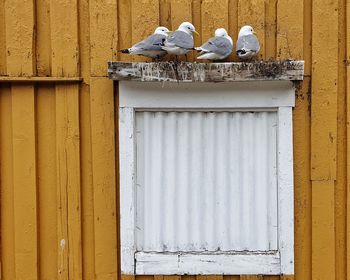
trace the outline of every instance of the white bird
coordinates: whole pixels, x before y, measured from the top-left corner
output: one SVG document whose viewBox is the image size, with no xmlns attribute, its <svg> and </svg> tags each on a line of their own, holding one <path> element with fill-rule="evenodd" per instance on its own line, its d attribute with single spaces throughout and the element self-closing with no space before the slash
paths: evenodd
<svg viewBox="0 0 350 280">
<path fill-rule="evenodd" d="M 137 43 L 130 48 L 126 49 L 120 50 L 120 52 L 133 55 L 141 55 L 152 58 L 156 59 L 160 58 L 166 54 L 166 51 L 163 50 L 161 46 L 163 42 L 164 42 L 168 35 L 169 29 L 161 26 L 156 28 L 154 34 L 151 35 L 145 39 L 140 42 Z"/>
<path fill-rule="evenodd" d="M 175 32 L 171 32 L 164 42 L 164 45 L 162 46 L 163 50 L 167 51 L 169 54 L 173 54 L 177 56 L 180 55 L 184 55 L 188 53 L 189 51 L 193 50 L 194 46 L 193 33 L 197 34 L 198 36 L 198 32 L 195 29 L 195 28 L 191 23 L 187 22 L 183 22 Z"/>
<path fill-rule="evenodd" d="M 245 60 L 250 59 L 257 55 L 260 49 L 260 45 L 258 40 L 252 27 L 248 25 L 241 27 L 238 37 L 236 47 L 236 51 L 237 55 L 240 59 Z"/>
<path fill-rule="evenodd" d="M 232 39 L 224 28 L 218 28 L 215 32 L 215 37 L 210 38 L 209 40 L 200 47 L 196 48 L 197 51 L 200 51 L 200 56 L 197 57 L 197 59 L 220 60 L 222 60 L 228 57 L 232 52 L 233 47 L 233 43 Z"/>
</svg>

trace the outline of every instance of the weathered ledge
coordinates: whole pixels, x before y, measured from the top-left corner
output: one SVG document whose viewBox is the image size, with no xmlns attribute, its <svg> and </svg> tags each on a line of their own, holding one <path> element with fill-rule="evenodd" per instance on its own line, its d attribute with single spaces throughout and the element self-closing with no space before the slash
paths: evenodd
<svg viewBox="0 0 350 280">
<path fill-rule="evenodd" d="M 304 61 L 298 61 L 286 60 L 284 61 L 265 61 L 243 62 L 208 63 L 186 62 L 175 62 L 171 61 L 163 62 L 120 62 L 116 61 L 108 62 L 108 77 L 113 80 L 133 81 L 162 82 L 166 81 L 173 82 L 232 82 L 237 81 L 268 80 L 279 80 L 298 81 L 303 80 L 304 70 Z"/>
</svg>

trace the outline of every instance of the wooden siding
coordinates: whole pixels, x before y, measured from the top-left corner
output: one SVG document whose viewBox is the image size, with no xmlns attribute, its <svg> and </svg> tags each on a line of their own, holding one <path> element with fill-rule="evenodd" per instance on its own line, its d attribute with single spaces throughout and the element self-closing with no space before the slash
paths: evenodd
<svg viewBox="0 0 350 280">
<path fill-rule="evenodd" d="M 348 106 L 350 100 L 350 2 L 345 0 L 163 0 L 14 0 L 0 2 L 0 76 L 18 77 L 29 76 L 72 78 L 83 78 L 83 83 L 47 83 L 38 81 L 24 84 L 15 82 L 0 83 L 0 193 L 1 279 L 86 279 L 119 279 L 118 270 L 118 176 L 117 115 L 118 95 L 113 93 L 113 83 L 107 77 L 107 60 L 144 61 L 149 60 L 117 53 L 118 49 L 125 48 L 152 32 L 159 23 L 173 29 L 184 20 L 192 21 L 201 35 L 195 40 L 197 45 L 209 38 L 217 26 L 226 27 L 235 39 L 240 25 L 248 23 L 255 27 L 262 45 L 259 59 L 305 59 L 305 81 L 298 87 L 294 112 L 295 204 L 295 276 L 154 276 L 138 276 L 137 280 L 220 280 L 294 279 L 331 280 L 350 278 L 350 246 L 346 245 L 350 237 L 350 185 L 348 180 L 350 152 L 350 117 Z M 229 60 L 236 60 L 235 54 Z M 134 277 L 123 277 L 130 280 Z"/>
</svg>

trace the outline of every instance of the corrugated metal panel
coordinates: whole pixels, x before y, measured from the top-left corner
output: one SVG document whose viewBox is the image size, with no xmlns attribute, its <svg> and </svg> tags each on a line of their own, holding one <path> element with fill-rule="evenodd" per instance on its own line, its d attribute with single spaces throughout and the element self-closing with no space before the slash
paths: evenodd
<svg viewBox="0 0 350 280">
<path fill-rule="evenodd" d="M 167 251 L 208 251 L 257 250 L 264 251 L 277 249 L 277 202 L 276 159 L 276 112 L 136 112 L 137 147 L 137 250 L 162 252 Z"/>
</svg>

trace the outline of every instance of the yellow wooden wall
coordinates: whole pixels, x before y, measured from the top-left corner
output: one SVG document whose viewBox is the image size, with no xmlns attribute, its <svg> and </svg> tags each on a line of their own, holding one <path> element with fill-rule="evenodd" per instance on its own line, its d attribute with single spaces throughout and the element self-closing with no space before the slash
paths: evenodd
<svg viewBox="0 0 350 280">
<path fill-rule="evenodd" d="M 0 222 L 1 280 L 60 279 L 116 279 L 118 272 L 118 177 L 117 114 L 118 95 L 113 93 L 113 84 L 106 76 L 106 61 L 111 60 L 145 60 L 118 54 L 115 50 L 127 47 L 153 32 L 156 26 L 163 25 L 174 29 L 183 21 L 192 21 L 201 35 L 196 41 L 197 45 L 210 37 L 216 27 L 226 27 L 233 38 L 237 37 L 238 28 L 247 22 L 255 27 L 262 46 L 260 59 L 305 59 L 305 77 L 297 92 L 294 112 L 295 202 L 295 280 L 341 280 L 350 278 L 350 247 L 346 245 L 350 237 L 350 213 L 347 175 L 350 171 L 347 163 L 350 158 L 350 136 L 348 106 L 350 99 L 350 11 L 350 0 L 120 0 L 0 0 L 0 187 L 1 217 Z M 49 77 L 53 79 L 83 77 L 83 82 L 59 83 L 36 82 L 20 83 L 15 79 L 24 76 Z M 167 276 L 164 280 L 221 280 L 223 276 Z M 225 276 L 223 280 L 279 279 L 281 277 L 254 276 Z M 152 280 L 153 276 L 141 276 L 137 280 Z M 4 84 L 4 75 L 14 79 Z M 154 280 L 163 280 L 163 276 L 156 276 Z"/>
</svg>

